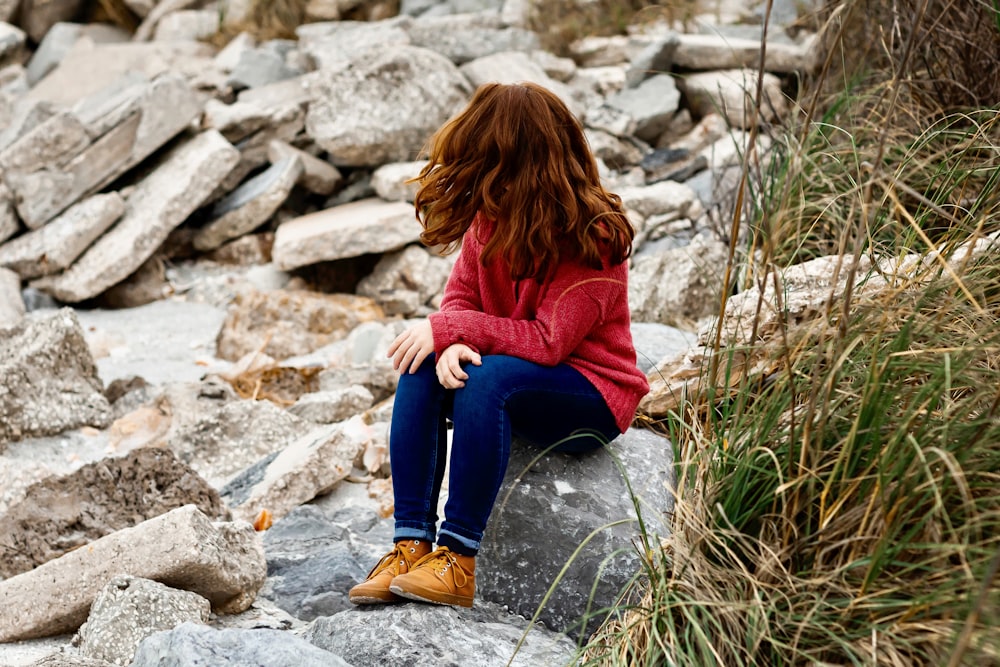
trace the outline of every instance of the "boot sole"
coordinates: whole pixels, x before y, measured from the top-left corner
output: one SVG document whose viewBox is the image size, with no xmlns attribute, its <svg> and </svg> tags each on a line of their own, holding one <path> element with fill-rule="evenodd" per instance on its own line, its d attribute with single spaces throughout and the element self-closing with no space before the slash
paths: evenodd
<svg viewBox="0 0 1000 667">
<path fill-rule="evenodd" d="M 349 599 L 351 603 L 356 605 L 377 604 L 393 604 L 403 602 L 398 596 L 394 596 L 390 599 L 368 596 L 351 596 Z"/>
<path fill-rule="evenodd" d="M 434 598 L 426 597 L 419 592 L 407 591 L 398 586 L 390 586 L 390 591 L 398 596 L 411 600 L 440 605 L 457 606 L 468 608 L 473 607 L 473 598 L 469 597 L 442 593 L 433 593 Z"/>
</svg>

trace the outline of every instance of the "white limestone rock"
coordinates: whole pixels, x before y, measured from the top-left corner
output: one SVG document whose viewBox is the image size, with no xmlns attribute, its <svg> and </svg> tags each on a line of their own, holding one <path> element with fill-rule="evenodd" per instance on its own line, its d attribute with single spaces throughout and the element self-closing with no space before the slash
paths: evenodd
<svg viewBox="0 0 1000 667">
<path fill-rule="evenodd" d="M 281 140 L 275 139 L 268 143 L 268 159 L 273 164 L 288 158 L 295 157 L 303 164 L 303 170 L 297 183 L 307 190 L 316 194 L 325 195 L 331 195 L 343 181 L 343 176 L 337 168 L 325 160 L 320 159 Z"/>
<path fill-rule="evenodd" d="M 26 309 L 21 293 L 20 277 L 13 271 L 0 267 L 0 329 L 16 325 L 24 316 Z"/>
<path fill-rule="evenodd" d="M 490 82 L 496 82 L 504 84 L 513 84 L 527 81 L 543 86 L 558 96 L 576 117 L 582 117 L 583 107 L 577 100 L 573 90 L 566 85 L 549 77 L 541 66 L 534 61 L 526 52 L 507 51 L 490 55 L 465 63 L 460 69 L 475 87 Z"/>
<path fill-rule="evenodd" d="M 274 263 L 282 270 L 289 270 L 315 263 L 395 250 L 418 241 L 422 228 L 416 219 L 412 205 L 402 202 L 385 202 L 377 198 L 370 198 L 303 216 L 283 223 L 277 228 L 272 254 Z"/>
<path fill-rule="evenodd" d="M 757 86 L 758 72 L 748 69 L 737 69 L 694 74 L 686 77 L 681 81 L 681 86 L 689 103 L 696 114 L 701 115 L 717 112 L 725 116 L 733 128 L 749 129 L 754 117 L 753 110 Z M 758 123 L 770 123 L 782 120 L 789 113 L 789 103 L 782 91 L 780 80 L 774 74 L 764 73 L 761 106 L 759 110 Z"/>
<path fill-rule="evenodd" d="M 329 72 L 322 70 L 318 92 L 308 111 L 305 128 L 314 141 L 328 153 L 332 162 L 339 166 L 372 166 L 415 158 L 433 132 L 463 106 L 470 91 L 466 80 L 450 61 L 435 52 L 411 46 L 397 46 L 359 52 L 345 69 Z"/>
<path fill-rule="evenodd" d="M 416 178 L 427 164 L 425 160 L 400 163 L 392 163 L 381 166 L 372 173 L 371 184 L 376 193 L 383 199 L 389 201 L 398 201 L 413 202 L 420 183 L 415 182 L 407 183 L 411 179 Z"/>
</svg>

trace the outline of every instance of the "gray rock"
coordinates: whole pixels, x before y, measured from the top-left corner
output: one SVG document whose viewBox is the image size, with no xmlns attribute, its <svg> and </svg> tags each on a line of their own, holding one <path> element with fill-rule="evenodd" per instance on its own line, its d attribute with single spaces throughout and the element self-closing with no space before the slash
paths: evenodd
<svg viewBox="0 0 1000 667">
<path fill-rule="evenodd" d="M 306 215 L 281 224 L 276 231 L 272 252 L 275 264 L 282 270 L 289 270 L 314 263 L 396 250 L 419 240 L 422 229 L 415 216 L 413 205 L 401 202 L 388 203 L 374 197 Z"/>
<path fill-rule="evenodd" d="M 214 630 L 205 626 L 185 622 L 170 631 L 154 634 L 141 643 L 130 667 L 200 667 L 207 664 L 216 667 L 245 667 L 251 665 L 266 665 L 270 667 L 352 667 L 336 655 L 311 644 L 291 633 L 267 629 L 242 630 L 238 629 Z"/>
<path fill-rule="evenodd" d="M 335 191 L 344 179 L 337 168 L 328 162 L 320 159 L 281 140 L 272 140 L 268 145 L 268 159 L 273 164 L 291 157 L 297 157 L 303 165 L 303 171 L 297 183 L 314 194 L 328 195 Z"/>
<path fill-rule="evenodd" d="M 85 195 L 100 188 L 143 160 L 184 129 L 197 114 L 200 108 L 191 88 L 177 75 L 167 75 L 141 86 L 114 87 L 110 93 L 99 93 L 95 99 L 85 100 L 75 114 L 60 114 L 9 147 L 0 158 L 6 170 L 7 182 L 15 196 L 20 216 L 29 227 L 35 228 L 43 224 Z M 58 147 L 45 133 L 54 131 L 65 138 L 59 145 L 61 151 L 58 156 L 47 156 Z M 79 139 L 79 124 L 83 127 L 87 140 Z M 30 162 L 19 155 L 36 155 Z M 112 116 L 110 122 L 103 119 L 105 111 Z"/>
<path fill-rule="evenodd" d="M 444 257 L 434 255 L 422 246 L 412 245 L 400 251 L 384 255 L 370 275 L 360 281 L 356 293 L 372 297 L 389 314 L 413 315 L 417 308 L 405 310 L 390 307 L 392 303 L 398 303 L 398 296 L 401 292 L 414 294 L 413 301 L 419 306 L 427 303 L 436 295 L 442 293 L 456 258 L 455 254 Z"/>
<path fill-rule="evenodd" d="M 680 44 L 680 37 L 672 31 L 659 37 L 644 48 L 631 60 L 626 71 L 626 85 L 630 88 L 634 88 L 651 76 L 670 72 L 673 65 L 674 56 Z"/>
<path fill-rule="evenodd" d="M 354 417 L 346 421 L 327 426 L 320 426 L 287 446 L 268 464 L 261 479 L 250 487 L 239 503 L 230 495 L 230 502 L 234 516 L 250 522 L 265 508 L 275 519 L 283 517 L 296 507 L 328 492 L 351 472 L 355 459 L 373 438 L 373 431 L 361 417 Z"/>
<path fill-rule="evenodd" d="M 632 322 L 631 327 L 633 342 L 637 352 L 637 365 L 642 372 L 647 372 L 663 359 L 669 356 L 675 356 L 694 347 L 697 342 L 697 336 L 693 333 L 658 323 L 638 322 Z"/>
<path fill-rule="evenodd" d="M 361 21 L 335 21 L 302 25 L 296 29 L 301 50 L 312 63 L 316 69 L 337 72 L 350 65 L 361 52 L 371 49 L 375 44 L 388 49 L 410 45 L 410 38 L 406 28 L 409 20 L 405 18 L 371 22 Z"/>
<path fill-rule="evenodd" d="M 415 157 L 431 134 L 464 104 L 470 91 L 467 82 L 450 61 L 435 52 L 411 46 L 395 46 L 359 52 L 345 68 L 331 71 L 321 70 L 322 75 L 316 97 L 306 117 L 306 130 L 316 143 L 328 152 L 332 163 L 341 166 L 373 166 L 393 161 L 405 161 Z"/>
<path fill-rule="evenodd" d="M 295 77 L 303 74 L 300 70 L 287 66 L 284 57 L 271 49 L 263 48 L 247 49 L 242 52 L 236 65 L 232 70 L 227 82 L 236 89 L 253 88 L 260 87 Z"/>
<path fill-rule="evenodd" d="M 645 218 L 664 213 L 673 212 L 679 217 L 687 217 L 697 198 L 696 194 L 688 187 L 679 183 L 667 181 L 651 185 L 623 188 L 617 191 L 626 209 L 634 211 Z"/>
<path fill-rule="evenodd" d="M 424 605 L 414 603 L 344 611 L 333 616 L 315 619 L 306 629 L 303 636 L 313 644 L 342 656 L 354 665 L 406 665 L 414 667 L 505 667 L 509 666 L 526 667 L 566 665 L 571 663 L 575 653 L 575 644 L 566 637 L 536 626 L 527 635 L 523 644 L 515 654 L 515 648 L 527 629 L 527 622 L 496 605 L 478 602 L 473 609 Z"/>
<path fill-rule="evenodd" d="M 100 239 L 63 274 L 37 281 L 34 286 L 64 301 L 77 302 L 94 296 L 127 277 L 157 250 L 172 230 L 178 226 L 195 210 L 238 160 L 238 152 L 218 133 L 210 130 L 202 133 L 170 151 L 151 174 L 138 184 L 128 199 L 124 216 L 115 227 Z"/>
<path fill-rule="evenodd" d="M 0 577 L 10 577 L 22 573 L 109 534 L 188 504 L 195 505 L 208 516 L 221 519 L 228 518 L 228 511 L 216 491 L 169 450 L 155 447 L 135 449 L 123 457 L 114 457 L 88 464 L 66 475 L 47 477 L 28 488 L 23 499 L 11 507 L 0 518 L 0 530 L 6 537 L 0 545 Z"/>
<path fill-rule="evenodd" d="M 469 80 L 476 87 L 488 82 L 497 82 L 505 84 L 513 84 L 523 82 L 533 82 L 546 88 L 558 96 L 578 118 L 582 115 L 583 109 L 576 100 L 571 89 L 566 85 L 549 77 L 544 70 L 527 53 L 516 51 L 506 51 L 475 59 L 461 66 L 461 71 Z"/>
<path fill-rule="evenodd" d="M 193 591 L 210 600 L 216 613 L 237 613 L 249 607 L 266 577 L 266 563 L 259 537 L 250 525 L 242 522 L 213 523 L 193 506 L 185 506 L 126 529 L 120 530 L 36 568 L 0 583 L 0 642 L 53 635 L 74 630 L 83 623 L 98 592 L 112 577 L 125 574 L 151 579 L 175 588 Z"/>
<path fill-rule="evenodd" d="M 631 429 L 610 445 L 610 452 L 603 449 L 583 455 L 548 453 L 532 464 L 540 450 L 521 441 L 515 441 L 507 471 L 477 562 L 477 594 L 481 599 L 508 605 L 514 612 L 531 618 L 551 586 L 555 589 L 538 617 L 550 628 L 586 636 L 602 621 L 602 611 L 609 607 L 641 568 L 642 558 L 635 550 L 643 545 L 633 502 L 639 504 L 651 548 L 656 548 L 669 529 L 665 518 L 672 510 L 673 450 L 670 441 L 650 432 Z M 557 584 L 557 575 L 585 540 L 589 540 Z M 614 458 L 619 458 L 635 499 L 631 495 Z"/>
<path fill-rule="evenodd" d="M 329 516 L 314 505 L 305 505 L 295 509 L 264 533 L 265 552 L 267 556 L 269 577 L 261 595 L 297 618 L 311 620 L 353 608 L 348 598 L 349 589 L 364 579 L 372 566 L 392 544 L 392 522 L 380 518 L 373 508 L 361 507 L 344 507 Z"/>
<path fill-rule="evenodd" d="M 204 251 L 217 248 L 227 241 L 251 232 L 269 219 L 287 199 L 303 171 L 303 165 L 297 156 L 291 156 L 273 164 L 270 168 L 246 182 L 215 205 L 212 210 L 214 218 L 194 236 L 193 245 L 198 250 Z"/>
<path fill-rule="evenodd" d="M 217 68 L 225 72 L 230 72 L 238 66 L 241 57 L 244 52 L 256 48 L 257 42 L 253 35 L 247 32 L 242 32 L 235 37 L 224 47 L 219 52 L 214 59 L 214 63 Z"/>
<path fill-rule="evenodd" d="M 8 125 L 0 134 L 0 151 L 3 151 L 37 127 L 50 119 L 58 113 L 57 107 L 47 102 L 25 102 L 24 104 L 20 104 L 9 121 Z M 4 184 L 4 189 L 9 200 L 9 192 Z"/>
<path fill-rule="evenodd" d="M 630 133 L 645 141 L 653 141 L 669 126 L 670 120 L 679 107 L 680 95 L 672 76 L 664 74 L 659 74 L 646 79 L 635 87 L 623 90 L 606 100 L 607 105 L 628 115 L 634 122 Z"/>
<path fill-rule="evenodd" d="M 270 143 L 275 140 L 291 142 L 303 131 L 305 120 L 305 112 L 298 104 L 291 103 L 270 107 L 267 125 L 239 141 L 236 145 L 240 153 L 240 161 L 223 180 L 207 201 L 215 201 L 223 197 L 239 186 L 248 175 L 258 168 L 267 164 Z"/>
<path fill-rule="evenodd" d="M 413 202 L 419 186 L 418 182 L 406 183 L 411 179 L 416 178 L 427 163 L 426 159 L 412 162 L 392 163 L 381 166 L 372 173 L 371 184 L 378 196 L 387 201 L 400 201 Z"/>
<path fill-rule="evenodd" d="M 110 407 L 102 392 L 103 387 L 75 314 L 67 308 L 57 312 L 26 316 L 17 326 L 2 329 L 0 337 L 0 442 L 33 436 L 50 435 L 85 425 L 106 427 L 110 420 Z"/>
<path fill-rule="evenodd" d="M 260 292 L 247 289 L 238 294 L 229 308 L 226 319 L 217 337 L 217 355 L 221 358 L 235 361 L 247 354 L 263 352 L 276 359 L 282 359 L 311 352 L 344 337 L 360 323 L 381 318 L 383 314 L 380 308 L 368 297 L 346 294 L 326 294 L 314 292 L 283 290 Z"/>
<path fill-rule="evenodd" d="M 575 62 L 571 58 L 559 57 L 545 50 L 535 50 L 529 54 L 532 60 L 538 64 L 548 76 L 558 81 L 566 83 L 570 81 L 577 72 L 577 67 Z"/>
<path fill-rule="evenodd" d="M 622 35 L 611 36 L 587 36 L 577 40 L 569 45 L 569 54 L 579 66 L 584 68 L 624 65 L 635 59 L 650 42 L 651 38 L 644 39 Z"/>
<path fill-rule="evenodd" d="M 313 428 L 312 424 L 289 413 L 269 401 L 238 400 L 225 386 L 206 382 L 187 385 L 172 385 L 167 387 L 159 405 L 173 416 L 168 430 L 161 442 L 212 484 L 220 487 L 242 470 L 264 457 L 281 450 L 296 439 L 303 436 Z"/>
<path fill-rule="evenodd" d="M 210 616 L 211 606 L 208 600 L 192 592 L 173 589 L 151 580 L 128 576 L 112 578 L 96 596 L 86 623 L 79 630 L 81 652 L 86 656 L 124 666 L 130 664 L 139 645 L 145 638 L 157 632 L 169 630 L 185 622 L 206 623 Z"/>
<path fill-rule="evenodd" d="M 25 304 L 21 296 L 21 280 L 16 272 L 0 267 L 0 329 L 16 326 L 23 318 L 26 311 Z"/>
<path fill-rule="evenodd" d="M 0 265 L 9 268 L 26 280 L 52 274 L 65 269 L 78 257 L 124 213 L 125 202 L 117 192 L 93 196 L 73 206 L 44 226 L 0 246 Z"/>
<path fill-rule="evenodd" d="M 94 43 L 99 40 L 86 39 L 77 41 L 56 68 L 35 85 L 26 97 L 29 102 L 46 101 L 68 107 L 112 85 L 129 72 L 139 73 L 149 79 L 154 79 L 169 72 L 189 80 L 204 73 L 211 65 L 214 47 L 199 42 L 117 43 Z M 160 105 L 162 113 L 176 116 L 179 109 L 172 109 L 165 103 Z M 85 30 L 89 36 L 92 29 L 89 25 Z"/>
<path fill-rule="evenodd" d="M 535 33 L 521 28 L 511 27 L 502 27 L 498 16 L 486 14 L 460 14 L 456 15 L 417 19 L 409 26 L 408 32 L 413 45 L 430 49 L 442 54 L 457 65 L 496 53 L 512 51 L 532 51 L 539 48 L 539 39 Z"/>
<path fill-rule="evenodd" d="M 761 44 L 760 39 L 748 39 L 715 34 L 698 34 L 690 33 L 677 36 L 678 43 L 674 56 L 674 64 L 688 70 L 722 70 L 744 68 L 756 69 L 759 65 Z M 787 44 L 770 40 L 766 43 L 764 71 L 774 73 L 809 72 L 816 66 L 818 50 L 815 36 L 811 36 L 799 44 Z"/>
<path fill-rule="evenodd" d="M 635 258 L 631 272 L 629 291 L 629 299 L 633 321 L 656 322 L 692 330 L 697 329 L 697 320 L 717 313 L 728 252 L 726 245 L 706 234 L 699 234 L 686 246 Z"/>
<path fill-rule="evenodd" d="M 333 391 L 310 392 L 304 395 L 287 409 L 290 413 L 314 423 L 321 424 L 333 424 L 360 414 L 372 406 L 374 398 L 371 392 L 363 386 L 356 385 L 341 390 Z"/>
<path fill-rule="evenodd" d="M 637 165 L 643 158 L 644 152 L 639 142 L 626 140 L 605 131 L 587 128 L 584 133 L 594 155 L 610 167 L 617 170 Z"/>
<path fill-rule="evenodd" d="M 753 120 L 753 109 L 757 86 L 758 72 L 750 69 L 734 69 L 693 74 L 683 78 L 681 85 L 690 106 L 697 115 L 703 116 L 716 111 L 726 117 L 732 127 L 748 129 Z M 789 111 L 789 104 L 781 89 L 781 82 L 775 75 L 765 72 L 763 76 L 761 105 L 757 119 L 758 123 L 769 123 L 783 119 Z"/>
</svg>

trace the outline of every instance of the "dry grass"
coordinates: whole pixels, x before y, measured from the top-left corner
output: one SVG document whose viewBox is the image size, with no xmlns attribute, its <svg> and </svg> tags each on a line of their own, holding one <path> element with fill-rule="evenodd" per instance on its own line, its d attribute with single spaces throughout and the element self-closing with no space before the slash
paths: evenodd
<svg viewBox="0 0 1000 667">
<path fill-rule="evenodd" d="M 989 59 L 954 62 L 1000 34 L 958 30 L 962 19 L 989 17 L 982 2 L 850 0 L 831 9 L 828 35 L 846 45 L 873 44 L 855 70 L 845 49 L 833 49 L 820 79 L 808 83 L 802 113 L 777 140 L 777 155 L 765 163 L 747 159 L 744 200 L 756 206 L 749 234 L 733 234 L 732 276 L 741 275 L 739 289 L 775 283 L 782 267 L 824 254 L 874 258 L 913 256 L 918 271 L 847 270 L 850 288 L 810 321 L 781 320 L 767 340 L 752 348 L 725 349 L 717 339 L 702 377 L 725 376 L 739 359 L 765 350 L 774 358 L 767 376 L 743 374 L 717 392 L 709 382 L 662 423 L 677 447 L 679 477 L 673 534 L 648 560 L 648 587 L 637 589 L 585 649 L 585 665 L 1000 665 L 1000 499 L 1000 250 L 996 246 L 972 259 L 957 251 L 1000 230 L 1000 110 L 982 103 L 998 70 Z M 950 40 L 947 68 L 966 77 L 959 86 L 941 85 L 941 66 L 928 60 L 939 40 Z M 865 16 L 893 18 L 881 23 L 858 25 Z"/>
</svg>

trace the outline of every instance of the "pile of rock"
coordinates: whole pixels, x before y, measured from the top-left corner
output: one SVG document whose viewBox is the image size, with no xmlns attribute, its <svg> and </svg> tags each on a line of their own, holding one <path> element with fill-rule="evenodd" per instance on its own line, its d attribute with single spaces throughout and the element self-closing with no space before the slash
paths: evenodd
<svg viewBox="0 0 1000 667">
<path fill-rule="evenodd" d="M 470 611 L 407 606 L 369 612 L 352 609 L 344 594 L 390 543 L 391 481 L 388 475 L 387 436 L 396 377 L 384 353 L 397 333 L 435 308 L 455 257 L 439 257 L 419 245 L 411 184 L 425 139 L 486 81 L 535 81 L 558 93 L 583 122 L 610 189 L 620 194 L 637 229 L 630 296 L 641 369 L 691 348 L 697 323 L 712 314 L 728 252 L 717 231 L 718 188 L 730 183 L 747 148 L 749 124 L 774 122 L 790 109 L 783 81 L 814 66 L 814 38 L 777 31 L 767 45 L 762 105 L 753 112 L 760 28 L 704 18 L 702 33 L 680 33 L 656 23 L 622 36 L 581 39 L 566 58 L 544 51 L 527 25 L 524 4 L 508 0 L 413 0 L 390 18 L 381 3 L 312 0 L 296 40 L 258 41 L 242 33 L 220 51 L 200 40 L 244 21 L 250 3 L 132 0 L 123 3 L 143 21 L 134 36 L 108 26 L 63 23 L 81 9 L 79 0 L 22 1 L 0 34 L 0 364 L 0 578 L 0 643 L 77 631 L 75 645 L 23 650 L 45 664 L 192 664 L 209 656 L 270 664 L 422 664 L 423 656 L 441 664 L 506 664 L 564 563 L 574 558 L 512 664 L 559 664 L 572 658 L 575 637 L 588 633 L 642 564 L 642 540 L 666 534 L 671 501 L 671 443 L 646 431 L 631 430 L 605 451 L 587 457 L 545 456 L 517 446 L 483 552 L 478 607 Z M 627 473 L 650 535 L 637 535 L 634 505 L 620 471 Z"/>
</svg>

